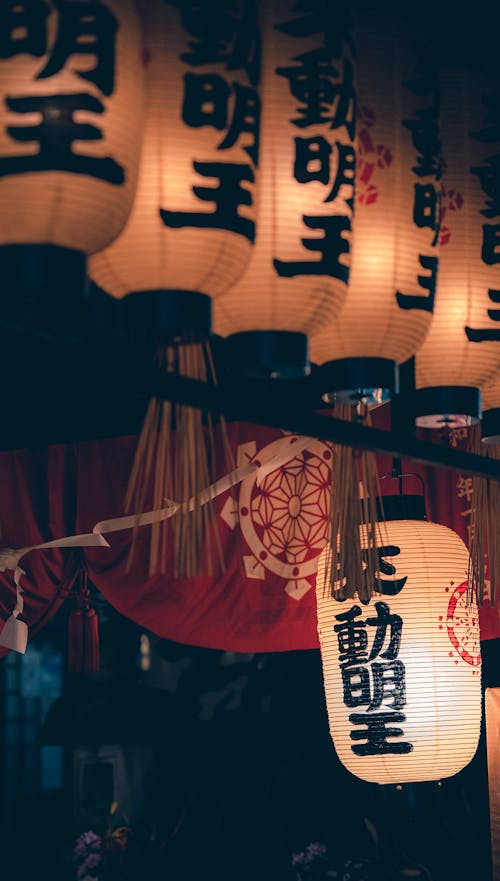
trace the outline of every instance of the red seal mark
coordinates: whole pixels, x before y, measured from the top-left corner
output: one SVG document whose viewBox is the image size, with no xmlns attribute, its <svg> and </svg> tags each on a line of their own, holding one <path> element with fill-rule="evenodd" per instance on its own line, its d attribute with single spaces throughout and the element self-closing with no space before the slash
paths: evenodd
<svg viewBox="0 0 500 881">
<path fill-rule="evenodd" d="M 479 667 L 481 663 L 480 644 L 477 611 L 476 606 L 467 604 L 467 583 L 463 582 L 454 589 L 449 600 L 446 621 L 448 636 L 453 647 L 461 659 L 473 667 Z"/>
</svg>

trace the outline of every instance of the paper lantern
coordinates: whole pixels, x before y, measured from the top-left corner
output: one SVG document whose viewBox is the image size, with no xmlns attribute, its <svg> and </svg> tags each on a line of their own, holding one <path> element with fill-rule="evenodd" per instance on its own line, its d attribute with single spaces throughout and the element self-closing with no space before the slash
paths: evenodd
<svg viewBox="0 0 500 881">
<path fill-rule="evenodd" d="M 294 0 L 268 0 L 260 4 L 263 29 L 262 124 L 257 241 L 248 269 L 230 292 L 216 303 L 214 311 L 215 331 L 227 339 L 226 351 L 231 369 L 250 376 L 291 378 L 309 373 L 307 335 L 316 331 L 326 319 L 337 314 L 346 292 L 350 222 L 343 200 L 350 196 L 354 171 L 353 133 L 355 101 L 350 23 L 340 7 L 333 16 L 327 9 L 312 15 Z"/>
<path fill-rule="evenodd" d="M 136 187 L 140 149 L 143 91 L 140 24 L 132 0 L 18 3 L 6 1 L 0 15 L 0 265 L 2 273 L 2 322 L 28 319 L 34 311 L 47 309 L 51 301 L 61 309 L 80 292 L 86 272 L 86 256 L 106 247 L 121 231 L 129 214 Z M 43 303 L 31 302 L 45 296 Z"/>
<path fill-rule="evenodd" d="M 211 331 L 211 299 L 226 292 L 240 275 L 250 256 L 255 234 L 255 184 L 259 136 L 258 57 L 259 34 L 254 10 L 242 2 L 232 12 L 206 4 L 182 4 L 167 0 L 144 0 L 139 5 L 144 24 L 147 66 L 145 124 L 138 190 L 130 218 L 119 239 L 92 259 L 89 272 L 97 284 L 115 298 L 126 298 L 125 307 L 133 332 L 143 328 L 165 338 L 194 339 Z"/>
<path fill-rule="evenodd" d="M 482 404 L 483 408 L 482 417 L 482 442 L 489 445 L 500 445 L 500 375 L 497 378 L 486 385 L 482 391 Z"/>
<path fill-rule="evenodd" d="M 337 754 L 347 769 L 363 780 L 381 783 L 398 783 L 434 780 L 455 774 L 469 762 L 475 753 L 480 731 L 481 709 L 480 640 L 476 602 L 467 603 L 468 552 L 462 540 L 447 527 L 417 520 L 395 520 L 380 526 L 380 562 L 381 592 L 364 605 L 356 597 L 340 603 L 330 595 L 329 548 L 320 555 L 317 578 L 318 625 L 330 730 Z"/>
<path fill-rule="evenodd" d="M 147 66 L 145 123 L 139 183 L 131 215 L 120 237 L 90 261 L 91 278 L 112 297 L 122 299 L 125 324 L 132 337 L 140 336 L 158 346 L 158 369 L 205 382 L 215 382 L 212 357 L 206 342 L 211 332 L 212 299 L 225 293 L 241 274 L 250 256 L 255 236 L 255 186 L 258 152 L 260 108 L 257 88 L 260 76 L 259 33 L 255 5 L 240 1 L 228 8 L 223 4 L 188 4 L 167 0 L 143 0 L 139 7 L 143 17 Z M 211 414 L 152 397 L 147 412 L 130 479 L 126 502 L 128 510 L 143 511 L 148 503 L 162 509 L 167 498 L 188 504 L 212 481 L 210 468 L 215 458 Z M 191 514 L 184 509 L 173 520 L 176 575 L 199 575 L 204 542 L 210 528 L 207 518 L 210 506 L 199 507 L 197 500 Z M 165 572 L 169 561 L 168 524 L 154 524 L 151 535 L 150 573 Z"/>
<path fill-rule="evenodd" d="M 428 335 L 416 358 L 416 383 L 415 410 L 417 425 L 433 428 L 443 425 L 458 426 L 476 423 L 481 414 L 479 389 L 500 370 L 500 310 L 493 305 L 498 303 L 500 284 L 500 207 L 496 195 L 498 164 L 500 160 L 500 133 L 496 108 L 500 100 L 500 85 L 468 70 L 443 69 L 441 79 L 441 110 L 444 165 L 440 238 L 440 261 L 434 318 Z"/>
<path fill-rule="evenodd" d="M 311 361 L 320 366 L 316 374 L 319 388 L 325 400 L 354 400 L 358 397 L 378 403 L 398 386 L 396 365 L 409 359 L 423 341 L 431 323 L 437 268 L 436 234 L 438 219 L 440 165 L 437 96 L 437 77 L 423 46 L 414 45 L 396 16 L 386 15 L 374 8 L 355 16 L 357 117 L 356 122 L 356 181 L 348 206 L 352 222 L 348 294 L 338 318 L 331 320 L 324 315 L 319 333 L 311 337 Z"/>
</svg>

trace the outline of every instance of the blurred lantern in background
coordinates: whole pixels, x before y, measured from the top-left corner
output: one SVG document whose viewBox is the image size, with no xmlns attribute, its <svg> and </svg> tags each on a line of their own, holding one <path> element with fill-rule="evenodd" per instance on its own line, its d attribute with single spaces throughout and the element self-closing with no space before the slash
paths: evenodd
<svg viewBox="0 0 500 881">
<path fill-rule="evenodd" d="M 215 379 L 208 341 L 210 335 L 212 299 L 225 293 L 238 278 L 250 257 L 256 231 L 255 184 L 259 147 L 259 107 L 260 45 L 256 6 L 254 0 L 239 0 L 235 4 L 187 3 L 176 0 L 146 0 L 139 4 L 144 24 L 147 71 L 146 115 L 138 192 L 129 221 L 120 237 L 91 261 L 90 272 L 97 285 L 115 298 L 123 298 L 124 318 L 130 334 L 156 346 L 159 370 L 214 383 Z M 187 503 L 211 482 L 208 446 L 212 439 L 211 417 L 200 410 L 152 398 L 137 449 L 127 497 L 127 508 L 142 512 L 148 499 L 155 508 L 162 508 L 167 498 Z M 207 524 L 207 511 L 196 504 L 186 533 L 182 514 L 174 517 L 177 574 L 197 575 Z M 166 570 L 167 532 L 162 524 L 153 525 L 150 561 L 151 573 Z"/>
<path fill-rule="evenodd" d="M 456 774 L 473 758 L 479 739 L 481 716 L 480 640 L 477 608 L 467 589 L 468 551 L 459 537 L 449 528 L 420 520 L 395 520 L 378 526 L 380 593 L 364 604 L 355 589 L 350 599 L 340 602 L 332 596 L 330 587 L 332 558 L 328 546 L 320 557 L 317 578 L 318 623 L 330 730 L 337 754 L 348 770 L 365 781 L 390 784 L 434 780 Z"/>
<path fill-rule="evenodd" d="M 417 425 L 432 428 L 444 426 L 456 427 L 473 424 L 481 417 L 480 387 L 491 380 L 500 368 L 500 309 L 494 307 L 500 302 L 500 204 L 498 200 L 500 157 L 500 131 L 498 109 L 500 105 L 500 85 L 471 71 L 445 68 L 441 73 L 441 113 L 443 168 L 440 241 L 440 261 L 434 317 L 429 333 L 416 358 L 416 377 L 415 412 Z"/>
<path fill-rule="evenodd" d="M 262 124 L 257 243 L 247 270 L 230 292 L 215 304 L 215 331 L 227 338 L 225 348 L 229 369 L 240 377 L 272 379 L 294 379 L 309 374 L 307 335 L 318 331 L 324 322 L 336 316 L 345 296 L 348 273 L 350 218 L 345 202 L 352 197 L 354 173 L 353 145 L 355 112 L 353 45 L 349 17 L 341 7 L 330 10 L 327 4 L 317 4 L 317 8 L 291 0 L 267 0 L 260 5 L 263 34 Z"/>
<path fill-rule="evenodd" d="M 32 3 L 4 2 L 0 15 L 0 269 L 2 276 L 0 324 L 50 335 L 80 335 L 86 289 L 86 257 L 111 243 L 121 231 L 129 214 L 137 182 L 142 120 L 143 88 L 140 23 L 132 0 L 113 0 L 70 2 L 40 2 Z"/>
<path fill-rule="evenodd" d="M 316 374 L 319 390 L 327 401 L 379 403 L 397 388 L 397 365 L 409 359 L 423 341 L 431 323 L 437 271 L 437 230 L 439 215 L 440 147 L 438 121 L 438 79 L 428 48 L 414 41 L 397 15 L 385 15 L 374 9 L 365 9 L 354 13 L 354 35 L 356 51 L 356 167 L 355 184 L 348 202 L 352 231 L 348 293 L 339 317 L 331 321 L 325 316 L 311 342 L 311 360 L 320 367 Z"/>
</svg>

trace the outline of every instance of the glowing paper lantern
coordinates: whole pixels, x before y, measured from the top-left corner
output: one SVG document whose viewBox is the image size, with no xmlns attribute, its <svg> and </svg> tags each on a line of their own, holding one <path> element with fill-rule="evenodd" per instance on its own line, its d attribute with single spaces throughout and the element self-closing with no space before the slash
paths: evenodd
<svg viewBox="0 0 500 881">
<path fill-rule="evenodd" d="M 467 70 L 444 69 L 441 78 L 441 109 L 444 168 L 443 178 L 440 261 L 434 318 L 428 335 L 416 358 L 416 406 L 417 424 L 426 427 L 467 425 L 476 422 L 481 414 L 479 389 L 500 370 L 500 310 L 493 305 L 498 303 L 500 284 L 500 207 L 495 196 L 495 177 L 500 159 L 500 133 L 496 111 L 500 97 L 499 85 Z"/>
<path fill-rule="evenodd" d="M 147 68 L 145 122 L 139 186 L 131 215 L 120 237 L 91 261 L 90 272 L 97 284 L 115 298 L 127 298 L 125 305 L 133 330 L 150 329 L 167 338 L 191 339 L 208 334 L 211 329 L 211 298 L 223 294 L 235 282 L 248 261 L 255 236 L 254 180 L 258 158 L 259 100 L 256 88 L 259 77 L 258 49 L 259 35 L 254 11 L 242 1 L 234 14 L 217 7 L 184 5 L 170 0 L 146 0 L 139 4 L 144 24 Z"/>
<path fill-rule="evenodd" d="M 241 274 L 250 256 L 255 236 L 255 180 L 257 167 L 260 108 L 257 87 L 260 75 L 259 34 L 255 5 L 240 1 L 226 8 L 224 4 L 186 4 L 171 0 L 144 0 L 140 4 L 144 26 L 147 69 L 145 123 L 139 183 L 131 215 L 120 237 L 90 261 L 90 273 L 95 282 L 112 297 L 122 299 L 125 322 L 132 336 L 141 335 L 159 347 L 159 369 L 203 381 L 215 381 L 206 340 L 210 336 L 212 299 L 225 293 Z M 150 400 L 129 483 L 126 508 L 142 512 L 152 484 L 152 506 L 162 508 L 168 498 L 187 503 L 211 483 L 208 452 L 213 443 L 210 418 L 200 410 L 157 399 Z M 191 518 L 184 508 L 173 520 L 176 574 L 199 575 L 209 507 L 196 505 Z M 166 571 L 169 555 L 167 523 L 152 526 L 150 573 Z"/>
<path fill-rule="evenodd" d="M 216 303 L 214 313 L 216 333 L 228 338 L 226 350 L 232 367 L 239 372 L 266 377 L 293 377 L 309 373 L 307 335 L 318 330 L 323 322 L 337 314 L 346 293 L 350 223 L 343 200 L 351 193 L 354 170 L 353 136 L 355 99 L 350 25 L 339 8 L 333 17 L 327 8 L 312 12 L 293 0 L 268 0 L 260 4 L 263 26 L 262 129 L 257 242 L 248 269 L 230 292 Z"/>
<path fill-rule="evenodd" d="M 356 121 L 356 180 L 346 204 L 352 227 L 348 293 L 339 317 L 332 320 L 324 316 L 320 332 L 311 338 L 311 360 L 322 367 L 316 372 L 319 389 L 325 400 L 381 399 L 397 387 L 397 365 L 410 358 L 424 339 L 431 321 L 437 270 L 436 232 L 438 219 L 440 169 L 437 94 L 437 77 L 422 47 L 414 46 L 396 16 L 388 16 L 373 7 L 355 18 L 357 116 Z"/>
<path fill-rule="evenodd" d="M 86 271 L 86 256 L 104 248 L 121 232 L 130 210 L 136 187 L 140 148 L 143 90 L 140 24 L 132 0 L 20 3 L 7 1 L 0 12 L 0 261 L 3 278 L 1 320 L 8 320 L 10 312 L 25 317 L 33 308 L 46 309 L 48 302 L 33 306 L 30 299 L 39 293 L 55 300 L 68 300 L 79 291 Z M 80 281 L 72 290 L 72 276 Z"/>
<path fill-rule="evenodd" d="M 356 596 L 340 603 L 329 592 L 329 548 L 319 557 L 317 580 L 318 625 L 330 730 L 337 754 L 348 770 L 364 780 L 381 783 L 399 783 L 438 779 L 455 774 L 471 760 L 478 744 L 481 715 L 480 641 L 477 608 L 466 603 L 468 552 L 460 538 L 449 528 L 428 522 L 397 520 L 381 525 L 380 554 L 381 593 L 364 606 Z"/>
</svg>

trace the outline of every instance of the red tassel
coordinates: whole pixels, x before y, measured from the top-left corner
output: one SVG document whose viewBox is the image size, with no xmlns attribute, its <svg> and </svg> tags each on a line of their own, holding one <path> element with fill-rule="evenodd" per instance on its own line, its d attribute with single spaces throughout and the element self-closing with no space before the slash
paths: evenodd
<svg viewBox="0 0 500 881">
<path fill-rule="evenodd" d="M 90 607 L 90 594 L 85 577 L 77 595 L 78 607 L 71 611 L 68 620 L 68 635 L 67 668 L 69 673 L 84 674 L 90 674 L 99 672 L 100 662 L 98 625 L 98 617 L 94 609 Z"/>
</svg>

